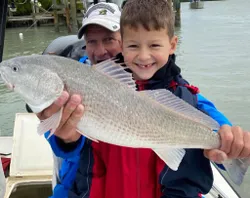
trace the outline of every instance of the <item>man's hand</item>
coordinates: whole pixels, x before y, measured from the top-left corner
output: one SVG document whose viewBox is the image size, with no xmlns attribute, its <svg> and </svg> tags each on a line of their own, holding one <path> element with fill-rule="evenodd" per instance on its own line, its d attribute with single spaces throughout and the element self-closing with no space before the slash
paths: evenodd
<svg viewBox="0 0 250 198">
<path fill-rule="evenodd" d="M 246 158 L 250 157 L 250 133 L 242 130 L 240 127 L 236 126 L 230 127 L 232 126 L 227 125 L 223 125 L 219 130 L 218 132 L 221 138 L 221 146 L 219 149 L 205 150 L 204 149 L 204 154 L 208 159 L 217 163 L 222 163 L 224 160 L 229 159 L 235 159 Z"/>
<path fill-rule="evenodd" d="M 84 106 L 80 103 L 82 102 L 81 96 L 77 95 L 72 95 L 70 98 L 69 95 L 65 90 L 60 97 L 49 107 L 40 113 L 37 114 L 37 117 L 41 120 L 47 119 L 48 118 L 58 111 L 63 107 L 64 107 L 62 118 L 60 124 L 55 133 L 55 135 L 61 139 L 66 143 L 77 141 L 81 136 L 76 130 L 77 125 L 83 115 L 84 110 Z"/>
</svg>

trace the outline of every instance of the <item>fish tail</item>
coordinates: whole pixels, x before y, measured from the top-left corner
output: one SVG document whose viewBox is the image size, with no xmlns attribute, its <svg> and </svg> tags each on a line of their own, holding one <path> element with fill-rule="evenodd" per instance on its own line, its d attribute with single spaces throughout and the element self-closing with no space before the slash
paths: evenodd
<svg viewBox="0 0 250 198">
<path fill-rule="evenodd" d="M 236 185 L 240 186 L 244 179 L 246 173 L 250 164 L 250 159 L 248 158 L 244 159 L 240 159 L 228 160 L 223 163 L 224 166 L 230 178 Z"/>
</svg>

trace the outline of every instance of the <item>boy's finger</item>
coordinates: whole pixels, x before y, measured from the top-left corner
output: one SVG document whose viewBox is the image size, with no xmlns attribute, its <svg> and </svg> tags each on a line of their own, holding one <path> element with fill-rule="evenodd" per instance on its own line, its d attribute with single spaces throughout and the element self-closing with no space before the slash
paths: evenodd
<svg viewBox="0 0 250 198">
<path fill-rule="evenodd" d="M 232 126 L 232 131 L 234 138 L 231 148 L 231 150 L 228 154 L 228 157 L 231 158 L 238 158 L 244 146 L 244 136 L 243 131 L 240 127 L 236 126 L 234 126 L 233 128 Z"/>
<path fill-rule="evenodd" d="M 244 139 L 244 147 L 241 152 L 239 156 L 239 158 L 246 158 L 250 157 L 250 133 L 245 131 L 244 133 L 243 131 Z"/>
<path fill-rule="evenodd" d="M 220 134 L 221 140 L 221 145 L 220 150 L 221 150 L 227 154 L 231 151 L 231 146 L 233 142 L 234 138 L 231 127 L 228 125 L 223 125 L 218 132 Z"/>
<path fill-rule="evenodd" d="M 222 151 L 217 149 L 213 149 L 211 150 L 204 150 L 204 156 L 209 159 L 209 160 L 219 164 L 226 160 L 227 159 L 227 155 Z"/>
</svg>

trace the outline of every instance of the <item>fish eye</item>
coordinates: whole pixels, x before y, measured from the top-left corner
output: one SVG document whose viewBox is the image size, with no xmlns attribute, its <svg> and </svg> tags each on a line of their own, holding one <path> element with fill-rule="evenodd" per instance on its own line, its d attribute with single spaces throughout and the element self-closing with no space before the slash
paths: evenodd
<svg viewBox="0 0 250 198">
<path fill-rule="evenodd" d="M 15 66 L 12 68 L 14 72 L 17 72 L 18 71 L 18 67 Z"/>
</svg>

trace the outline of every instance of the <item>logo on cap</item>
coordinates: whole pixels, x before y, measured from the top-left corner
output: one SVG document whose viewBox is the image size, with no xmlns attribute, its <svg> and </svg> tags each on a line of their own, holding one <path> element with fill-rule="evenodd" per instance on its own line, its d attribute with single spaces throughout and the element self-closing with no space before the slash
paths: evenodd
<svg viewBox="0 0 250 198">
<path fill-rule="evenodd" d="M 106 15 L 107 13 L 107 11 L 109 11 L 114 14 L 116 10 L 109 5 L 107 4 L 101 3 L 97 3 L 99 4 L 96 4 L 88 9 L 85 15 L 86 18 L 88 18 L 91 13 L 95 10 L 99 9 L 103 9 L 100 11 L 99 10 L 99 15 Z"/>
<path fill-rule="evenodd" d="M 103 9 L 99 11 L 99 15 L 106 15 L 107 14 L 107 10 L 105 9 Z"/>
</svg>

